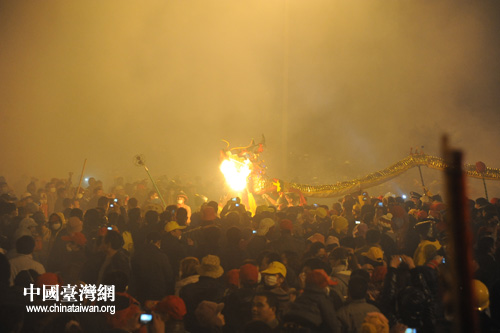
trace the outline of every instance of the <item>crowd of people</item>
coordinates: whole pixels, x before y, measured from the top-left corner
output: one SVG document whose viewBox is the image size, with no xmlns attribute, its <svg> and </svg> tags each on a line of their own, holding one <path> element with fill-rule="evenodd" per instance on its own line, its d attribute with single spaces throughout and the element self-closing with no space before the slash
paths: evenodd
<svg viewBox="0 0 500 333">
<path fill-rule="evenodd" d="M 39 189 L 32 181 L 20 197 L 15 196 L 5 179 L 0 178 L 0 332 L 405 332 L 407 328 L 420 332 L 453 332 L 457 320 L 454 308 L 458 297 L 449 286 L 454 277 L 449 264 L 447 221 L 448 208 L 440 195 L 413 192 L 406 198 L 390 194 L 374 197 L 365 192 L 345 196 L 329 206 L 303 202 L 294 193 L 268 194 L 261 197 L 253 214 L 239 196 L 223 202 L 204 200 L 196 202 L 181 190 L 167 200 L 168 206 L 164 207 L 157 193 L 144 186 L 115 186 L 106 194 L 100 181 L 91 180 L 86 188 L 75 188 L 68 180 L 54 179 Z M 479 198 L 467 201 L 471 234 L 473 238 L 475 313 L 482 332 L 499 332 L 500 268 L 498 262 L 497 240 L 500 206 L 498 199 Z M 55 286 L 64 291 L 74 285 L 76 295 L 113 285 L 113 297 L 66 299 L 66 304 L 114 306 L 114 310 L 107 312 L 28 312 L 27 305 L 57 304 L 54 295 L 44 292 Z M 33 293 L 34 288 L 39 288 L 43 292 Z"/>
</svg>

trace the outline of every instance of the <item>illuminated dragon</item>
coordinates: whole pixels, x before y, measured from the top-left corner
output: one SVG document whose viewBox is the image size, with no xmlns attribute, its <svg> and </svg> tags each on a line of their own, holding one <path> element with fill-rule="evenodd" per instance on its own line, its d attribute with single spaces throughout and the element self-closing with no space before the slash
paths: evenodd
<svg viewBox="0 0 500 333">
<path fill-rule="evenodd" d="M 384 169 L 369 174 L 362 177 L 329 185 L 308 185 L 289 182 L 275 178 L 271 178 L 266 175 L 266 169 L 260 156 L 265 146 L 265 139 L 262 135 L 262 141 L 256 144 L 253 138 L 249 146 L 229 149 L 230 144 L 226 140 L 227 147 L 221 151 L 221 170 L 226 178 L 227 183 L 236 191 L 247 189 L 249 193 L 260 195 L 275 192 L 297 192 L 301 197 L 328 198 L 337 197 L 381 184 L 396 177 L 414 167 L 426 166 L 433 169 L 442 170 L 446 169 L 446 164 L 442 158 L 429 155 L 417 151 L 413 154 L 412 150 L 408 156 Z M 486 180 L 500 180 L 500 169 L 486 167 L 481 161 L 474 164 L 464 164 L 463 169 L 466 176 Z"/>
</svg>

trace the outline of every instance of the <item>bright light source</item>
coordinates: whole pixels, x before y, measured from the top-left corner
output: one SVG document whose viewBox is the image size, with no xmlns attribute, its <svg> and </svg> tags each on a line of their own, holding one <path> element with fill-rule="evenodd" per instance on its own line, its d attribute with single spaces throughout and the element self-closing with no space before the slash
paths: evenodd
<svg viewBox="0 0 500 333">
<path fill-rule="evenodd" d="M 232 159 L 226 159 L 220 164 L 220 169 L 224 176 L 229 186 L 235 191 L 241 191 L 246 188 L 247 183 L 247 179 L 251 172 L 251 163 L 249 160 L 245 160 L 243 163 Z"/>
<path fill-rule="evenodd" d="M 406 200 L 407 198 L 407 197 L 404 193 L 402 196 L 402 199 Z"/>
<path fill-rule="evenodd" d="M 89 178 L 87 176 L 84 180 L 86 181 L 84 182 L 88 182 L 89 180 Z"/>
</svg>

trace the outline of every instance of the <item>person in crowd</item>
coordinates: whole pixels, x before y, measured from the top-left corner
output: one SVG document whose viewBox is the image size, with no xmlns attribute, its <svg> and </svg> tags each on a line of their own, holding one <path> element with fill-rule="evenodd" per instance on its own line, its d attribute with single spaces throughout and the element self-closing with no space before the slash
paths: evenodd
<svg viewBox="0 0 500 333">
<path fill-rule="evenodd" d="M 200 276 L 197 271 L 197 267 L 198 267 L 200 263 L 197 257 L 186 257 L 181 260 L 180 264 L 179 273 L 179 280 L 176 281 L 175 286 L 175 295 L 178 296 L 181 289 L 185 286 L 189 284 L 198 282 Z"/>
<path fill-rule="evenodd" d="M 341 332 L 361 332 L 361 327 L 367 314 L 373 312 L 381 312 L 378 308 L 373 305 L 366 302 L 368 283 L 366 279 L 360 276 L 354 276 L 350 278 L 348 287 L 349 301 L 344 306 L 340 308 L 337 315 L 341 325 Z"/>
<path fill-rule="evenodd" d="M 200 329 L 191 331 L 194 333 L 198 332 L 203 333 L 216 333 L 223 332 L 222 328 L 225 324 L 225 319 L 222 313 L 222 309 L 224 308 L 224 303 L 217 303 L 209 301 L 203 301 L 198 304 L 195 313 L 196 319 Z"/>
<path fill-rule="evenodd" d="M 122 271 L 128 278 L 130 275 L 130 260 L 127 253 L 123 249 L 123 239 L 117 231 L 113 230 L 106 230 L 105 235 L 102 241 L 98 257 L 99 259 L 98 264 L 97 275 L 94 279 L 84 282 L 101 284 L 105 275 L 110 272 L 115 271 Z"/>
<path fill-rule="evenodd" d="M 252 319 L 251 310 L 253 297 L 259 281 L 259 274 L 258 267 L 252 264 L 248 263 L 241 266 L 238 273 L 239 275 L 239 283 L 240 287 L 231 293 L 225 296 L 224 302 L 226 305 L 223 312 L 226 319 L 226 324 L 224 330 L 228 332 L 237 332 L 246 323 Z"/>
<path fill-rule="evenodd" d="M 28 235 L 25 235 L 18 238 L 16 242 L 16 248 L 17 256 L 9 260 L 10 266 L 10 285 L 13 285 L 15 278 L 19 272 L 26 270 L 32 269 L 39 274 L 45 273 L 45 269 L 43 265 L 37 261 L 33 260 L 32 254 L 34 250 L 35 246 L 35 242 L 34 238 Z"/>
<path fill-rule="evenodd" d="M 153 311 L 159 314 L 165 326 L 164 333 L 185 333 L 186 331 L 184 325 L 183 319 L 187 312 L 185 304 L 182 298 L 174 295 L 170 295 L 165 297 L 159 302 L 154 306 Z"/>
<path fill-rule="evenodd" d="M 142 303 L 147 300 L 160 300 L 166 296 L 174 294 L 174 275 L 167 255 L 160 250 L 161 238 L 160 234 L 156 233 L 150 233 L 147 237 L 147 244 L 132 257 L 131 263 L 132 279 L 137 298 Z"/>
<path fill-rule="evenodd" d="M 417 223 L 415 226 L 415 228 L 419 234 L 421 240 L 413 256 L 413 260 L 417 266 L 425 265 L 428 261 L 433 259 L 436 255 L 437 251 L 441 249 L 441 245 L 437 237 L 437 232 L 435 224 L 433 220 L 427 220 Z"/>
<path fill-rule="evenodd" d="M 252 237 L 247 246 L 247 250 L 249 254 L 251 259 L 256 259 L 259 254 L 260 253 L 268 248 L 269 244 L 269 239 L 266 237 L 272 228 L 274 230 L 275 225 L 275 221 L 270 218 L 263 218 L 259 223 L 256 232 L 256 234 Z"/>
<path fill-rule="evenodd" d="M 64 262 L 68 256 L 68 250 L 66 246 L 66 242 L 61 238 L 65 236 L 71 237 L 75 233 L 82 232 L 83 228 L 83 211 L 77 208 L 73 208 L 71 212 L 67 223 L 65 228 L 58 232 L 55 238 L 48 260 L 48 270 L 54 272 L 59 272 L 62 268 Z"/>
<path fill-rule="evenodd" d="M 331 286 L 335 285 L 335 282 L 331 280 L 324 270 L 320 269 L 315 269 L 307 274 L 305 286 L 303 293 L 290 305 L 290 309 L 285 312 L 283 322 L 291 322 L 315 332 L 340 332 L 340 325 L 332 302 L 328 296 Z"/>
<path fill-rule="evenodd" d="M 224 271 L 220 263 L 220 259 L 216 256 L 212 255 L 208 255 L 201 260 L 201 264 L 197 267 L 197 271 L 200 276 L 198 282 L 186 285 L 180 290 L 179 295 L 186 303 L 187 313 L 185 320 L 186 328 L 188 331 L 198 326 L 195 319 L 195 311 L 198 305 L 204 300 L 219 303 L 223 301 L 225 289 L 224 283 L 219 278 L 223 275 Z"/>
<path fill-rule="evenodd" d="M 288 291 L 288 287 L 286 284 L 286 277 L 287 273 L 286 268 L 281 262 L 277 261 L 272 261 L 265 270 L 261 271 L 262 278 L 263 284 L 256 289 L 259 291 L 268 291 L 275 294 L 280 304 L 278 311 L 278 316 L 280 317 L 287 307 L 290 302 L 290 297 Z"/>
<path fill-rule="evenodd" d="M 221 254 L 221 261 L 225 271 L 239 268 L 244 261 L 250 257 L 244 248 L 243 250 L 242 244 L 243 240 L 243 236 L 240 228 L 234 226 L 229 228 L 226 232 L 226 246 L 222 249 Z"/>
<path fill-rule="evenodd" d="M 62 257 L 61 268 L 60 272 L 61 276 L 66 283 L 76 284 L 80 281 L 81 271 L 87 258 L 86 256 L 85 247 L 87 243 L 87 240 L 84 234 L 80 232 L 76 232 L 70 235 L 62 236 L 61 239 L 65 242 L 66 252 L 64 252 L 64 257 Z"/>
<path fill-rule="evenodd" d="M 268 292 L 265 291 L 261 292 L 257 292 L 254 296 L 252 302 L 252 319 L 255 321 L 259 321 L 263 322 L 272 329 L 278 331 L 280 324 L 277 315 L 279 307 L 279 302 L 275 294 Z"/>
<path fill-rule="evenodd" d="M 187 227 L 181 226 L 175 221 L 170 221 L 165 225 L 164 230 L 165 232 L 162 237 L 161 241 L 161 245 L 160 249 L 167 255 L 172 268 L 173 274 L 175 277 L 179 276 L 179 265 L 181 260 L 187 256 L 187 252 L 185 246 L 181 241 L 182 231 Z"/>
<path fill-rule="evenodd" d="M 187 195 L 183 192 L 181 191 L 177 196 L 177 207 L 185 209 L 187 212 L 187 218 L 186 222 L 188 226 L 191 222 L 191 207 L 187 205 L 188 199 Z"/>
</svg>

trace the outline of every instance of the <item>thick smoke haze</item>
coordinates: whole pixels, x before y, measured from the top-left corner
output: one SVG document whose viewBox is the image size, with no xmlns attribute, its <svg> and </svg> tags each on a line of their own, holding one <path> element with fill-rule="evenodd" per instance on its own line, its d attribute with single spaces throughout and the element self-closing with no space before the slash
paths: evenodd
<svg viewBox="0 0 500 333">
<path fill-rule="evenodd" d="M 243 146 L 265 134 L 267 147 L 264 157 L 270 176 L 307 183 L 326 184 L 355 178 L 386 167 L 408 155 L 411 147 L 423 147 L 426 153 L 439 156 L 441 135 L 448 134 L 452 145 L 464 151 L 466 163 L 482 160 L 489 167 L 500 167 L 500 42 L 500 7 L 497 1 L 327 0 L 298 1 L 286 0 L 267 1 L 201 0 L 179 1 L 0 1 L 0 131 L 3 141 L 1 174 L 12 184 L 27 184 L 32 175 L 40 179 L 63 178 L 72 170 L 78 179 L 84 159 L 88 158 L 86 174 L 103 180 L 108 187 L 114 178 L 121 175 L 129 181 L 146 178 L 144 170 L 133 165 L 133 156 L 143 153 L 154 176 L 193 178 L 199 176 L 205 181 L 220 180 L 218 155 L 225 138 L 234 146 Z M 417 168 L 378 188 L 372 192 L 418 190 L 420 180 Z M 441 173 L 423 167 L 425 180 L 434 192 L 441 192 Z M 473 198 L 484 194 L 481 180 L 471 180 L 469 192 Z M 490 181 L 487 185 L 492 195 L 500 195 L 500 185 Z"/>
</svg>

